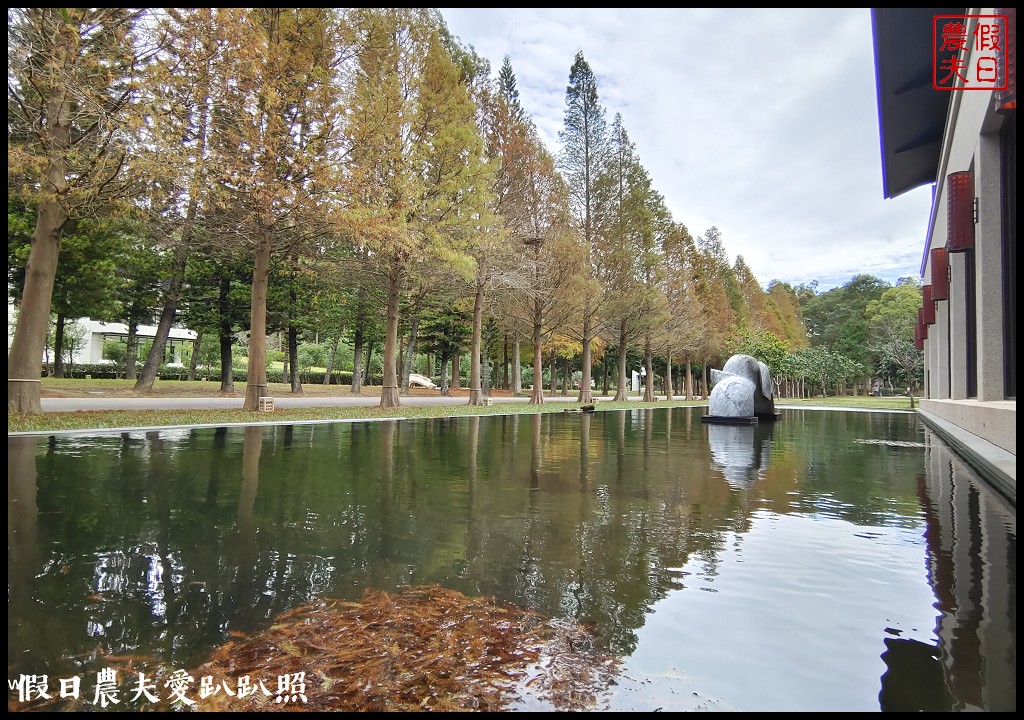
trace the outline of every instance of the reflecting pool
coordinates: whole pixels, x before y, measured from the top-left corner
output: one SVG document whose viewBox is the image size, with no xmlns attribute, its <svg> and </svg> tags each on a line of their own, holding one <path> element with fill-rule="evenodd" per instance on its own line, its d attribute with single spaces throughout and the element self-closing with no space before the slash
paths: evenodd
<svg viewBox="0 0 1024 720">
<path fill-rule="evenodd" d="M 700 407 L 142 432 L 8 438 L 8 679 L 45 674 L 52 680 L 80 676 L 85 697 L 106 656 L 144 655 L 187 669 L 232 635 L 264 630 L 278 614 L 316 598 L 360 599 L 366 589 L 387 590 L 434 582 L 472 596 L 486 595 L 592 627 L 603 649 L 622 658 L 621 672 L 595 708 L 643 710 L 1015 710 L 1016 633 L 1015 512 L 913 414 L 783 410 L 780 422 L 740 428 L 702 424 Z"/>
</svg>

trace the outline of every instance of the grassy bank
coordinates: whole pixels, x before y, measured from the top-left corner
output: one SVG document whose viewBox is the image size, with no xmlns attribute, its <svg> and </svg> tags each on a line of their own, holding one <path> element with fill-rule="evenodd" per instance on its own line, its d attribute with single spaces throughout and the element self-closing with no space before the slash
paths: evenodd
<svg viewBox="0 0 1024 720">
<path fill-rule="evenodd" d="M 414 406 L 386 409 L 374 407 L 333 407 L 281 409 L 266 413 L 256 413 L 239 410 L 113 410 L 44 413 L 40 415 L 8 414 L 8 432 L 126 428 L 191 425 L 215 425 L 231 423 L 349 420 L 387 418 L 412 418 L 561 412 L 579 410 L 579 404 L 565 401 L 549 402 L 539 406 L 518 402 L 503 402 L 498 398 L 491 407 L 460 405 Z M 908 398 L 884 398 L 846 397 L 842 398 L 813 398 L 805 400 L 779 400 L 779 406 L 822 406 L 855 409 L 909 410 Z M 624 402 L 599 401 L 599 411 L 690 406 L 704 406 L 703 401 L 686 401 L 678 400 L 647 403 L 632 400 Z"/>
</svg>

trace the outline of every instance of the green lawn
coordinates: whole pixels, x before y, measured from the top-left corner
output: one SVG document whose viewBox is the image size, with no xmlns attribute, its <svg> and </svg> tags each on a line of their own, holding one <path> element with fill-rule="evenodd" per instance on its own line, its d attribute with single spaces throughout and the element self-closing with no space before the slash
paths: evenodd
<svg viewBox="0 0 1024 720">
<path fill-rule="evenodd" d="M 801 405 L 814 406 L 822 406 L 852 409 L 875 409 L 898 410 L 911 410 L 910 398 L 906 396 L 878 397 L 863 396 L 831 396 L 827 397 L 815 397 L 803 399 L 793 398 L 776 398 L 776 406 L 797 406 Z M 916 408 L 920 398 L 914 397 L 914 408 Z"/>
</svg>

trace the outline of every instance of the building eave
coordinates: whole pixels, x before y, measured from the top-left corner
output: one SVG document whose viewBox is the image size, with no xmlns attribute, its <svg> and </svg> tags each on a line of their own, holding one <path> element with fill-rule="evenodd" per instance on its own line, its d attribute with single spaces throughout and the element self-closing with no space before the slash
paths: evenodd
<svg viewBox="0 0 1024 720">
<path fill-rule="evenodd" d="M 873 8 L 871 12 L 873 36 L 884 198 L 894 198 L 917 187 L 935 182 L 942 148 L 943 137 L 952 91 L 933 89 L 935 15 L 964 15 L 966 8 Z"/>
</svg>

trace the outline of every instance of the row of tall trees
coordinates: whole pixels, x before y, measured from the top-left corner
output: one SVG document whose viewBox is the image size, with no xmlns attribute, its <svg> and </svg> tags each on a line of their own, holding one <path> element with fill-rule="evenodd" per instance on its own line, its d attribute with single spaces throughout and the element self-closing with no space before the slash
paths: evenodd
<svg viewBox="0 0 1024 720">
<path fill-rule="evenodd" d="M 579 401 L 591 401 L 592 367 L 615 357 L 618 394 L 625 393 L 628 356 L 638 352 L 646 369 L 645 399 L 654 399 L 654 360 L 665 363 L 669 395 L 673 365 L 686 367 L 685 393 L 695 392 L 688 368 L 722 359 L 743 336 L 769 332 L 791 352 L 807 344 L 798 289 L 777 282 L 763 290 L 741 256 L 731 263 L 720 232 L 714 226 L 696 238 L 671 214 L 639 157 L 619 113 L 608 123 L 596 76 L 581 52 L 571 63 L 560 147 L 550 150 L 522 106 L 509 57 L 493 77 L 489 63 L 451 35 L 437 10 L 404 8 L 228 8 L 160 9 L 18 8 L 9 10 L 9 241 L 9 280 L 20 312 L 9 358 L 9 412 L 39 412 L 40 360 L 50 319 L 88 315 L 124 321 L 132 332 L 144 319 L 156 319 L 157 335 L 139 373 L 136 390 L 151 390 L 173 323 L 184 321 L 220 345 L 223 390 L 232 391 L 231 349 L 240 331 L 248 331 L 246 409 L 255 409 L 267 389 L 267 335 L 276 329 L 286 336 L 293 392 L 298 392 L 298 347 L 305 332 L 325 337 L 332 361 L 341 341 L 353 346 L 353 392 L 359 393 L 365 354 L 378 336 L 383 344 L 382 408 L 399 405 L 417 354 L 428 351 L 445 367 L 469 349 L 469 403 L 480 404 L 490 383 L 492 351 L 503 337 L 518 391 L 523 360 L 533 363 L 531 402 L 541 403 L 544 357 L 579 363 Z"/>
</svg>

